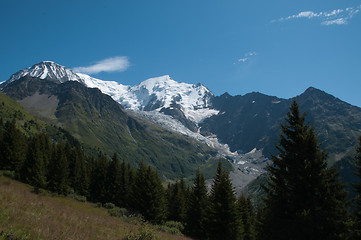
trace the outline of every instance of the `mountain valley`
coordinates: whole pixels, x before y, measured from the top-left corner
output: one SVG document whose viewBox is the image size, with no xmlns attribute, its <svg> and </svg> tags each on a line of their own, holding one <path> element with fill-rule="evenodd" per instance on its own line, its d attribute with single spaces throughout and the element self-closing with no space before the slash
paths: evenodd
<svg viewBox="0 0 361 240">
<path fill-rule="evenodd" d="M 275 144 L 280 133 L 280 125 L 285 117 L 292 99 L 283 99 L 255 92 L 244 95 L 232 96 L 227 93 L 217 97 L 202 84 L 190 84 L 173 81 L 168 75 L 149 79 L 134 86 L 128 86 L 115 82 L 100 80 L 81 73 L 75 73 L 71 70 L 52 62 L 46 61 L 17 72 L 1 85 L 1 91 L 21 104 L 30 112 L 47 121 L 63 127 L 70 132 L 80 141 L 91 147 L 96 147 L 108 154 L 118 152 L 122 158 L 135 164 L 142 160 L 156 167 L 166 179 L 190 177 L 198 166 L 205 166 L 216 159 L 225 157 L 232 166 L 231 178 L 238 192 L 243 191 L 248 184 L 266 171 L 266 166 L 271 153 L 276 154 Z M 296 97 L 302 112 L 306 112 L 306 120 L 314 126 L 322 145 L 329 152 L 329 166 L 352 155 L 358 138 L 361 134 L 361 109 L 344 102 L 320 90 L 310 87 L 303 93 Z"/>
</svg>

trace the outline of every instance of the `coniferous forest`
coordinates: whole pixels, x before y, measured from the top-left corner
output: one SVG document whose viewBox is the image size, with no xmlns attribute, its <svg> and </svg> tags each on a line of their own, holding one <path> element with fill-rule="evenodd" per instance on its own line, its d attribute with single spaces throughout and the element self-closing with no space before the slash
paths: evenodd
<svg viewBox="0 0 361 240">
<path fill-rule="evenodd" d="M 247 240 L 264 239 L 361 239 L 361 143 L 361 137 L 356 153 L 357 175 L 360 180 L 354 187 L 358 197 L 350 202 L 347 198 L 347 193 L 336 169 L 327 166 L 327 152 L 321 148 L 321 144 L 316 137 L 315 129 L 305 122 L 305 114 L 300 112 L 298 105 L 294 100 L 281 127 L 282 132 L 277 145 L 277 152 L 272 155 L 272 161 L 268 168 L 267 182 L 262 186 L 266 193 L 260 206 L 255 209 L 250 198 L 242 194 L 237 197 L 229 177 L 229 173 L 219 164 L 211 186 L 207 187 L 206 180 L 201 171 L 198 170 L 192 184 L 186 184 L 183 178 L 165 187 L 157 171 L 141 162 L 137 168 L 133 168 L 116 154 L 109 156 L 99 153 L 96 157 L 86 155 L 78 142 L 68 134 L 66 138 L 56 140 L 45 133 L 39 133 L 28 137 L 17 128 L 15 120 L 4 121 L 0 119 L 0 169 L 12 172 L 14 178 L 33 186 L 35 192 L 47 190 L 63 196 L 74 194 L 85 197 L 90 201 L 105 205 L 110 203 L 127 210 L 129 213 L 141 215 L 146 221 L 156 224 L 172 221 L 180 223 L 184 234 L 195 239 L 243 239 Z"/>
</svg>

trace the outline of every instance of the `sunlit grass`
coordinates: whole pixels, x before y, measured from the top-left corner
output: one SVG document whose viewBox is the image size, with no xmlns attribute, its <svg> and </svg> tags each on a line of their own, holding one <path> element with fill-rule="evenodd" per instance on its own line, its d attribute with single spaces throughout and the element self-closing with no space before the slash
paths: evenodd
<svg viewBox="0 0 361 240">
<path fill-rule="evenodd" d="M 37 195 L 31 192 L 32 188 L 29 186 L 1 176 L 0 179 L 0 232 L 12 232 L 20 239 L 104 239 L 122 239 L 131 233 L 137 232 L 145 225 L 140 223 L 134 224 L 108 215 L 106 209 L 95 207 L 95 203 L 83 203 L 70 198 L 62 197 L 53 197 L 42 195 Z M 173 235 L 157 231 L 156 235 L 161 239 L 186 239 L 185 237 Z M 152 229 L 151 225 L 146 227 Z"/>
</svg>

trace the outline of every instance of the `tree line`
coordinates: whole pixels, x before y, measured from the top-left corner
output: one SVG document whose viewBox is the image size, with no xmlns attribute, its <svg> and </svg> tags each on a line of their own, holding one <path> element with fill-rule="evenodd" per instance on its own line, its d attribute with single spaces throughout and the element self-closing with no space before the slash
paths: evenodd
<svg viewBox="0 0 361 240">
<path fill-rule="evenodd" d="M 102 154 L 97 157 L 86 156 L 82 150 L 80 144 L 69 141 L 54 141 L 44 132 L 28 138 L 17 129 L 15 121 L 0 122 L 0 169 L 14 171 L 16 178 L 33 186 L 35 190 L 46 189 L 64 195 L 71 193 L 79 194 L 94 202 L 111 203 L 142 215 L 146 220 L 155 223 L 160 223 L 171 220 L 183 223 L 185 235 L 198 239 L 243 239 L 247 240 L 266 239 L 361 239 L 361 181 L 354 186 L 358 197 L 351 205 L 347 200 L 347 193 L 336 169 L 327 167 L 327 152 L 320 147 L 314 128 L 305 122 L 305 113 L 301 114 L 297 102 L 294 101 L 281 127 L 282 132 L 277 146 L 278 154 L 272 156 L 272 163 L 268 165 L 267 183 L 262 186 L 266 193 L 263 199 L 263 204 L 255 210 L 250 199 L 242 194 L 237 198 L 228 173 L 219 162 L 216 174 L 210 187 L 207 187 L 206 181 L 202 173 L 198 170 L 192 184 L 187 186 L 182 178 L 164 188 L 157 171 L 141 162 L 136 169 L 121 161 L 116 153 L 110 158 Z M 361 178 L 361 139 L 360 137 L 356 158 L 356 175 Z"/>
<path fill-rule="evenodd" d="M 46 189 L 61 195 L 66 195 L 73 193 L 84 196 L 91 201 L 104 204 L 110 203 L 142 215 L 145 220 L 158 224 L 170 220 L 182 223 L 185 228 L 184 233 L 197 239 L 217 239 L 224 235 L 223 228 L 232 223 L 227 229 L 229 236 L 254 234 L 252 227 L 247 227 L 255 218 L 253 207 L 249 199 L 243 195 L 236 199 L 232 185 L 227 172 L 220 163 L 210 193 L 208 193 L 205 179 L 202 173 L 198 170 L 192 186 L 187 186 L 183 179 L 164 187 L 157 171 L 141 162 L 137 169 L 132 168 L 129 163 L 120 160 L 116 153 L 110 158 L 103 154 L 96 157 L 86 156 L 78 143 L 74 139 L 55 141 L 44 133 L 39 133 L 31 137 L 26 137 L 16 126 L 16 120 L 4 122 L 0 121 L 0 169 L 13 171 L 17 179 L 33 186 L 36 192 Z M 220 225 L 222 221 L 228 221 L 224 224 Z M 227 209 L 222 208 L 227 203 Z M 212 229 L 211 233 L 207 229 Z M 231 228 L 235 226 L 236 230 Z"/>
</svg>

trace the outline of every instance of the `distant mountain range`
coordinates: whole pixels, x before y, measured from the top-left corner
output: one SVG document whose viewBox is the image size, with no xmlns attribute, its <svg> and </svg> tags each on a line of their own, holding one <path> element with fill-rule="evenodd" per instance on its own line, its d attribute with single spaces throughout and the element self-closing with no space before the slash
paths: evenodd
<svg viewBox="0 0 361 240">
<path fill-rule="evenodd" d="M 274 144 L 277 143 L 281 124 L 293 99 L 283 99 L 255 92 L 244 95 L 232 96 L 227 93 L 217 97 L 202 84 L 188 84 L 175 81 L 167 75 L 146 80 L 135 86 L 128 86 L 115 82 L 100 80 L 81 73 L 75 73 L 71 70 L 53 62 L 45 61 L 11 75 L 9 80 L 1 84 L 2 92 L 21 103 L 25 108 L 41 117 L 62 125 L 82 142 L 108 150 L 121 152 L 129 158 L 143 158 L 171 177 L 187 175 L 199 165 L 205 164 L 210 158 L 219 157 L 227 158 L 233 165 L 231 176 L 236 186 L 240 189 L 265 171 L 266 164 L 271 152 L 276 154 Z M 302 111 L 307 113 L 306 120 L 314 126 L 320 140 L 329 153 L 330 165 L 351 155 L 358 138 L 361 134 L 361 109 L 344 102 L 320 90 L 311 87 L 296 98 Z M 148 122 L 153 122 L 169 130 L 164 130 Z M 182 133 L 174 138 L 171 131 Z M 205 142 L 208 147 L 197 141 Z"/>
</svg>

